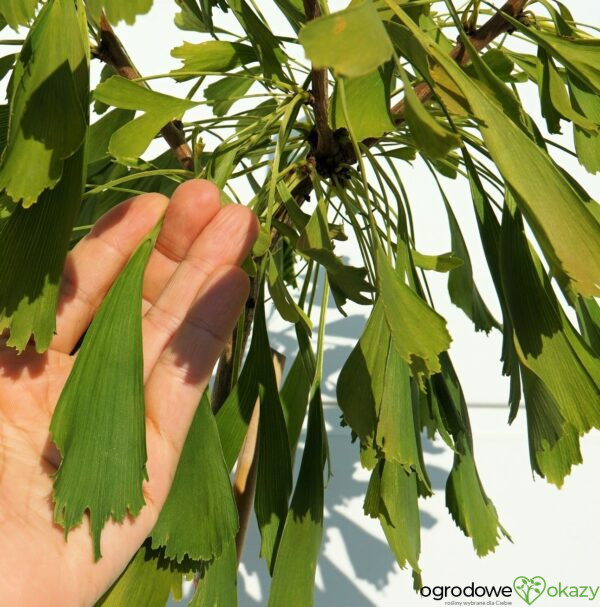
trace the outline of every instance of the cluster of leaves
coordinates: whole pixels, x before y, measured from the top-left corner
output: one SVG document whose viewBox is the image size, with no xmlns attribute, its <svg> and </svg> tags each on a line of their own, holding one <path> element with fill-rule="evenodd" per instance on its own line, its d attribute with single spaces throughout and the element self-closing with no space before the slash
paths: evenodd
<svg viewBox="0 0 600 607">
<path fill-rule="evenodd" d="M 481 55 L 462 25 L 490 13 L 476 0 L 461 17 L 450 0 L 353 0 L 344 10 L 330 14 L 321 0 L 322 16 L 307 24 L 301 0 L 272 0 L 290 24 L 292 37 L 273 32 L 254 2 L 243 0 L 178 0 L 177 26 L 204 42 L 183 44 L 172 51 L 182 66 L 165 76 L 190 89 L 182 98 L 165 95 L 105 70 L 91 100 L 97 118 L 90 127 L 89 45 L 98 46 L 102 10 L 109 22 L 130 21 L 151 8 L 152 0 L 0 0 L 1 25 L 30 28 L 19 52 L 0 61 L 5 76 L 10 70 L 9 105 L 0 107 L 0 285 L 0 329 L 9 329 L 8 344 L 22 351 L 32 337 L 39 352 L 46 350 L 54 332 L 58 287 L 66 253 L 103 212 L 135 193 L 153 191 L 170 194 L 181 180 L 201 175 L 223 187 L 223 205 L 236 200 L 240 181 L 254 192 L 248 204 L 262 221 L 262 235 L 245 267 L 259 288 L 248 354 L 241 338 L 234 343 L 234 384 L 214 415 L 207 392 L 193 422 L 171 492 L 155 529 L 100 605 L 165 605 L 170 592 L 180 597 L 182 577 L 195 575 L 200 582 L 190 605 L 236 605 L 236 511 L 229 480 L 258 398 L 260 413 L 255 511 L 261 535 L 261 550 L 273 579 L 268 605 L 312 605 L 315 572 L 323 530 L 324 470 L 328 455 L 320 391 L 328 296 L 342 312 L 348 300 L 371 308 L 365 329 L 341 372 L 337 390 L 343 423 L 350 428 L 362 465 L 372 472 L 363 510 L 378 519 L 399 565 L 411 567 L 416 587 L 421 583 L 419 501 L 433 493 L 422 454 L 421 434 L 440 437 L 455 454 L 445 493 L 449 512 L 480 556 L 494 550 L 505 531 L 478 475 L 465 399 L 448 353 L 451 338 L 428 293 L 427 272 L 447 272 L 449 296 L 481 332 L 502 331 L 504 372 L 511 378 L 509 422 L 525 401 L 532 469 L 559 488 L 573 465 L 580 463 L 579 437 L 600 424 L 600 309 L 594 297 L 600 294 L 600 216 L 597 203 L 551 158 L 549 141 L 525 110 L 518 95 L 521 83 L 535 82 L 549 134 L 572 122 L 575 156 L 588 172 L 600 172 L 600 43 L 556 0 L 537 0 L 542 15 L 517 20 L 506 13 L 500 22 L 533 51 L 511 50 L 511 37 L 498 37 Z M 156 231 L 139 246 L 90 326 L 52 421 L 51 433 L 64 458 L 55 481 L 56 520 L 68 531 L 89 511 L 97 559 L 103 523 L 137 514 L 144 504 L 141 486 L 146 473 L 140 325 L 141 280 Z M 416 250 L 410 201 L 403 184 L 404 167 L 419 155 L 438 184 L 451 235 L 452 251 L 429 256 Z M 496 320 L 476 288 L 468 248 L 439 176 L 469 182 L 474 215 L 503 316 Z M 280 391 L 275 380 L 265 316 L 265 297 L 296 330 L 299 352 Z M 212 115 L 181 123 L 193 150 L 193 171 L 181 169 L 169 150 L 152 160 L 141 158 L 164 125 L 204 103 Z M 327 105 L 334 146 L 326 174 L 315 170 L 315 142 L 329 131 L 315 132 L 314 103 Z M 350 231 L 364 266 L 349 266 L 336 252 L 336 242 L 347 238 Z M 312 70 L 327 69 L 331 98 L 314 99 L 309 92 Z M 305 416 L 308 420 L 305 448 L 295 485 L 291 469 Z M 324 285 L 315 351 L 311 340 L 313 303 L 318 285 Z M 218 27 L 224 10 L 238 22 L 239 35 Z M 463 62 L 445 29 L 459 34 Z M 314 192 L 311 214 L 302 208 L 308 192 Z"/>
</svg>

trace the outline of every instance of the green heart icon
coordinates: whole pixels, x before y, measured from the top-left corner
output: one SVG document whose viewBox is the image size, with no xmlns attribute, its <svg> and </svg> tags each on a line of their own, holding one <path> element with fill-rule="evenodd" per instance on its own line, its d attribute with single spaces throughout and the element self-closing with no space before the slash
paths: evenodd
<svg viewBox="0 0 600 607">
<path fill-rule="evenodd" d="M 513 583 L 513 587 L 518 596 L 529 605 L 531 605 L 544 593 L 546 586 L 546 580 L 540 576 L 536 576 L 529 578 L 522 576 L 518 576 Z"/>
</svg>

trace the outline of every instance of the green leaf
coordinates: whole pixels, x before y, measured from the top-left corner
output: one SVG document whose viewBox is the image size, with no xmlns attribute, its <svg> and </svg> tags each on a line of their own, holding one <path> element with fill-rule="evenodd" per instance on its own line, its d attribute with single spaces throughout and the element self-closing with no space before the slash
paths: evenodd
<svg viewBox="0 0 600 607">
<path fill-rule="evenodd" d="M 439 63 L 460 88 L 467 99 L 474 115 L 480 120 L 480 131 L 490 154 L 504 178 L 519 195 L 519 202 L 545 254 L 570 279 L 573 289 L 584 296 L 600 295 L 600 228 L 588 205 L 579 194 L 564 175 L 556 166 L 546 152 L 539 147 L 519 125 L 506 115 L 505 111 L 487 95 L 430 39 L 422 33 L 400 9 L 396 7 L 396 13 L 418 41 L 429 56 Z"/>
<path fill-rule="evenodd" d="M 133 24 L 137 15 L 144 14 L 150 11 L 154 0 L 86 0 L 86 4 L 91 12 L 92 16 L 99 21 L 101 11 L 104 10 L 108 19 L 111 23 L 115 24 L 122 20 L 129 24 Z"/>
<path fill-rule="evenodd" d="M 114 76 L 98 85 L 94 93 L 95 99 L 112 106 L 128 110 L 142 110 L 144 114 L 120 128 L 112 135 L 108 151 L 121 162 L 135 164 L 159 131 L 170 121 L 174 119 L 181 119 L 186 111 L 196 106 L 196 102 L 177 98 L 152 91 L 136 83 L 119 76 Z"/>
<path fill-rule="evenodd" d="M 280 396 L 290 447 L 290 451 L 293 461 L 305 416 L 309 399 L 310 390 L 315 373 L 315 358 L 310 343 L 310 338 L 302 326 L 297 326 L 296 330 L 299 346 L 299 351 L 289 371 L 280 391 Z"/>
<path fill-rule="evenodd" d="M 223 116 L 227 114 L 234 103 L 244 96 L 255 82 L 251 75 L 257 74 L 259 70 L 251 68 L 243 72 L 244 77 L 236 76 L 230 76 L 224 77 L 214 82 L 207 86 L 204 92 L 208 105 L 212 107 L 215 116 Z"/>
<path fill-rule="evenodd" d="M 539 80 L 542 113 L 545 118 L 549 132 L 554 133 L 560 133 L 560 118 L 571 122 L 578 127 L 590 133 L 598 134 L 598 126 L 586 117 L 575 110 L 572 106 L 564 83 L 552 59 L 543 49 L 538 49 L 538 55 L 540 62 L 541 74 Z"/>
<path fill-rule="evenodd" d="M 221 556 L 205 566 L 200 572 L 200 577 L 196 591 L 188 607 L 218 607 L 222 606 L 237 607 L 238 603 L 237 596 L 237 559 L 235 542 L 231 542 L 225 549 Z"/>
<path fill-rule="evenodd" d="M 306 440 L 299 474 L 284 528 L 274 567 L 273 578 L 267 607 L 284 607 L 295 605 L 310 607 L 314 606 L 315 576 L 322 538 L 323 530 L 324 488 L 323 470 L 326 459 L 326 437 L 320 393 L 318 389 L 310 404 Z"/>
<path fill-rule="evenodd" d="M 453 252 L 450 252 L 438 255 L 430 255 L 424 254 L 412 249 L 411 254 L 412 258 L 415 265 L 425 270 L 431 270 L 439 272 L 448 272 L 457 268 L 463 265 L 464 261 Z"/>
<path fill-rule="evenodd" d="M 489 310 L 480 294 L 474 281 L 472 267 L 469 253 L 457 220 L 447 198 L 442 194 L 449 221 L 451 236 L 451 246 L 454 253 L 465 262 L 459 267 L 450 271 L 448 279 L 448 289 L 452 303 L 464 311 L 467 316 L 473 321 L 476 330 L 489 333 L 492 328 L 501 329 L 500 325 Z"/>
<path fill-rule="evenodd" d="M 386 322 L 382 302 L 378 301 L 375 305 L 362 335 L 342 369 L 337 386 L 338 403 L 343 413 L 344 420 L 353 430 L 364 444 L 375 447 L 380 456 L 404 466 L 408 472 L 416 471 L 426 493 L 431 494 L 430 484 L 423 461 L 418 410 L 419 398 L 413 391 L 408 364 L 400 356 L 392 343 L 390 330 Z"/>
<path fill-rule="evenodd" d="M 39 0 L 0 0 L 0 13 L 8 25 L 15 30 L 17 30 L 19 26 L 27 25 L 34 17 Z"/>
<path fill-rule="evenodd" d="M 400 567 L 405 568 L 408 562 L 416 576 L 420 573 L 418 561 L 420 552 L 420 517 L 418 503 L 417 479 L 416 474 L 408 472 L 401 466 L 393 462 L 387 461 L 381 461 L 373 470 L 365 501 L 365 513 L 378 518 L 390 547 Z"/>
<path fill-rule="evenodd" d="M 442 373 L 435 375 L 432 379 L 432 384 L 446 428 L 453 438 L 455 447 L 455 455 L 452 469 L 446 483 L 446 505 L 453 519 L 466 536 L 471 538 L 476 552 L 481 557 L 495 549 L 502 534 L 510 540 L 509 535 L 499 522 L 497 511 L 484 490 L 476 468 L 473 452 L 473 444 L 467 408 L 463 393 L 450 359 L 446 352 L 441 355 Z"/>
<path fill-rule="evenodd" d="M 567 74 L 567 81 L 572 104 L 574 109 L 588 117 L 594 124 L 600 124 L 600 97 L 595 93 L 584 83 L 573 74 Z M 587 171 L 591 173 L 596 173 L 600 172 L 600 133 L 590 133 L 574 124 L 574 142 L 578 160 Z"/>
<path fill-rule="evenodd" d="M 186 557 L 195 561 L 201 560 L 208 561 L 221 555 L 229 543 L 233 543 L 238 529 L 238 517 L 228 472 L 223 456 L 217 427 L 208 397 L 205 391 L 189 431 L 169 494 L 151 534 L 152 549 L 165 548 L 163 556 L 181 563 Z"/>
<path fill-rule="evenodd" d="M 10 328 L 10 336 L 6 344 L 20 351 L 25 349 L 31 337 L 35 339 L 35 348 L 40 353 L 46 351 L 54 335 L 56 324 L 55 320 L 62 274 L 69 245 L 72 228 L 79 210 L 83 185 L 83 169 L 84 152 L 82 146 L 76 155 L 66 161 L 61 179 L 55 188 L 44 192 L 36 205 L 28 209 L 18 205 L 0 225 L 0 330 Z"/>
<path fill-rule="evenodd" d="M 600 93 L 600 40 L 592 38 L 581 38 L 569 37 L 536 28 L 526 26 L 509 15 L 505 15 L 506 20 L 520 32 L 531 39 L 559 61 L 570 71 L 582 80 L 597 93 Z"/>
<path fill-rule="evenodd" d="M 297 250 L 326 268 L 335 302 L 340 310 L 348 298 L 359 304 L 367 304 L 371 301 L 361 293 L 373 291 L 373 287 L 366 282 L 365 278 L 367 273 L 366 269 L 345 265 L 340 258 L 335 255 L 332 243 L 330 239 L 326 207 L 324 201 L 319 201 L 316 209 L 300 236 L 297 243 Z"/>
<path fill-rule="evenodd" d="M 236 17 L 257 53 L 264 73 L 265 78 L 269 79 L 273 78 L 283 80 L 287 80 L 282 71 L 280 57 L 282 54 L 278 38 L 273 34 L 269 28 L 255 13 L 245 0 L 225 0 L 226 4 L 231 8 L 233 13 Z"/>
<path fill-rule="evenodd" d="M 360 76 L 347 78 L 344 83 L 344 89 L 346 100 L 348 116 L 356 139 L 360 141 L 371 137 L 376 138 L 381 137 L 385 132 L 393 131 L 395 127 L 390 112 L 390 88 L 392 72 L 392 66 L 390 62 L 370 73 Z M 333 129 L 348 128 L 343 111 L 342 102 L 336 85 L 333 94 L 331 108 L 331 121 Z"/>
<path fill-rule="evenodd" d="M 559 488 L 563 485 L 565 477 L 569 475 L 573 466 L 583 462 L 580 451 L 578 431 L 561 415 L 559 404 L 541 379 L 524 365 L 522 371 L 524 397 L 526 404 L 527 424 L 531 467 L 540 476 Z"/>
<path fill-rule="evenodd" d="M 438 357 L 440 353 L 448 349 L 451 339 L 446 327 L 446 321 L 426 304 L 424 300 L 404 282 L 401 276 L 392 266 L 379 246 L 376 253 L 380 295 L 386 321 L 390 329 L 393 344 L 402 358 L 409 364 L 414 376 L 420 380 L 423 375 L 439 372 L 441 368 Z"/>
<path fill-rule="evenodd" d="M 8 142 L 0 164 L 0 191 L 4 190 L 16 202 L 22 201 L 23 206 L 28 207 L 35 203 L 43 190 L 55 187 L 61 177 L 65 160 L 73 155 L 82 145 L 86 132 L 86 113 L 83 109 L 87 103 L 88 87 L 87 31 L 83 39 L 78 6 L 71 0 L 51 0 L 38 15 L 22 48 L 13 77 L 14 81 Z"/>
<path fill-rule="evenodd" d="M 518 210 L 510 211 L 506 203 L 503 218 L 500 248 L 502 282 L 507 304 L 513 324 L 515 345 L 521 364 L 526 367 L 542 381 L 556 403 L 562 416 L 582 434 L 594 427 L 600 427 L 600 365 L 562 311 L 539 261 L 535 261 L 525 236 L 523 224 Z"/>
<path fill-rule="evenodd" d="M 321 17 L 310 22 L 300 31 L 299 40 L 303 46 L 307 56 L 315 68 L 331 67 L 336 75 L 354 77 L 361 76 L 372 72 L 391 57 L 393 48 L 387 33 L 371 0 L 363 0 L 362 2 L 354 3 L 346 9 Z"/>
<path fill-rule="evenodd" d="M 182 60 L 184 64 L 182 68 L 173 72 L 174 77 L 179 71 L 190 72 L 224 72 L 232 69 L 258 60 L 255 50 L 246 44 L 217 40 L 211 40 L 198 44 L 185 43 L 181 46 L 173 49 L 170 55 Z"/>
<path fill-rule="evenodd" d="M 260 300 L 255 315 L 255 330 L 261 334 L 261 341 L 268 346 L 259 351 L 259 388 L 260 410 L 257 446 L 258 459 L 256 489 L 254 505 L 257 521 L 261 535 L 261 548 L 260 553 L 266 560 L 269 570 L 273 571 L 276 556 L 288 509 L 288 502 L 292 487 L 292 479 L 290 451 L 285 422 L 270 351 L 264 312 L 264 302 Z"/>
<path fill-rule="evenodd" d="M 425 108 L 417 96 L 404 71 L 402 73 L 404 85 L 405 98 L 405 116 L 413 138 L 418 148 L 431 158 L 436 159 L 445 157 L 450 150 L 460 145 L 460 138 L 454 133 L 439 123 Z"/>
<path fill-rule="evenodd" d="M 95 607 L 153 607 L 165 607 L 172 589 L 177 587 L 181 588 L 182 577 L 181 573 L 171 570 L 155 558 L 147 542 L 139 549 L 128 566 L 115 583 L 96 604 Z"/>
<path fill-rule="evenodd" d="M 304 8 L 302 0 L 274 0 L 274 2 L 285 16 L 296 33 L 298 33 L 301 26 L 305 21 L 305 17 Z"/>
<path fill-rule="evenodd" d="M 468 150 L 462 149 L 465 168 L 468 174 L 470 189 L 477 223 L 483 249 L 502 312 L 503 343 L 502 347 L 503 375 L 510 375 L 510 384 L 509 401 L 510 407 L 509 424 L 514 420 L 518 412 L 521 400 L 520 366 L 513 339 L 512 322 L 505 302 L 501 276 L 499 256 L 500 226 Z"/>
<path fill-rule="evenodd" d="M 135 517 L 145 504 L 141 486 L 146 474 L 145 409 L 144 397 L 141 320 L 142 286 L 145 268 L 157 233 L 156 229 L 139 246 L 98 310 L 86 334 L 53 416 L 50 428 L 52 439 L 62 454 L 62 462 L 55 476 L 53 499 L 55 506 L 55 521 L 64 527 L 66 536 L 71 529 L 80 523 L 85 512 L 89 511 L 95 561 L 100 558 L 100 533 L 109 517 L 120 523 L 128 513 Z"/>
<path fill-rule="evenodd" d="M 127 110 L 115 109 L 107 113 L 90 127 L 88 137 L 86 141 L 86 149 L 88 165 L 87 176 L 88 180 L 110 164 L 109 146 L 111 137 L 117 130 L 133 120 L 135 113 L 133 110 Z"/>
<path fill-rule="evenodd" d="M 287 289 L 280 276 L 274 259 L 270 255 L 269 259 L 268 280 L 269 291 L 277 310 L 284 320 L 293 323 L 302 322 L 309 332 L 312 327 L 312 323 L 302 308 L 298 306 L 293 298 Z"/>
</svg>

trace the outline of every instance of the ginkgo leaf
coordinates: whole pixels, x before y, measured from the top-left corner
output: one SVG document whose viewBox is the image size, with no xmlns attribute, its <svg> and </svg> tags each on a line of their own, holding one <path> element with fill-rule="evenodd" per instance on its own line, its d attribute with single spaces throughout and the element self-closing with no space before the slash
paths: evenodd
<svg viewBox="0 0 600 607">
<path fill-rule="evenodd" d="M 100 17 L 101 11 L 104 10 L 108 21 L 115 24 L 122 20 L 129 24 L 133 24 L 137 15 L 144 14 L 150 11 L 154 0 L 86 0 L 86 3 L 92 15 L 97 21 Z"/>
<path fill-rule="evenodd" d="M 468 317 L 473 321 L 476 330 L 488 333 L 494 328 L 501 329 L 501 325 L 496 320 L 488 308 L 479 292 L 474 280 L 472 267 L 469 253 L 457 220 L 446 196 L 442 193 L 445 207 L 448 215 L 451 237 L 451 246 L 453 251 L 463 262 L 459 267 L 450 271 L 448 279 L 448 290 L 452 303 L 463 310 Z"/>
<path fill-rule="evenodd" d="M 430 494 L 431 488 L 423 460 L 418 409 L 419 399 L 413 390 L 408 363 L 401 358 L 392 342 L 390 330 L 386 322 L 382 302 L 377 300 L 364 331 L 341 371 L 337 387 L 338 402 L 346 423 L 350 426 L 364 444 L 374 447 L 378 453 L 388 461 L 393 461 L 403 466 L 408 471 L 416 471 L 425 493 Z"/>
<path fill-rule="evenodd" d="M 439 272 L 448 272 L 461 266 L 465 262 L 453 252 L 450 252 L 438 255 L 430 255 L 421 253 L 415 250 L 412 250 L 411 255 L 415 266 L 419 267 L 426 270 L 431 270 Z"/>
<path fill-rule="evenodd" d="M 197 589 L 188 607 L 217 607 L 221 606 L 234 607 L 238 606 L 237 593 L 237 559 L 235 541 L 226 547 L 223 554 L 212 562 L 204 564 L 200 572 Z"/>
<path fill-rule="evenodd" d="M 600 126 L 600 98 L 583 82 L 573 74 L 567 74 L 567 79 L 568 87 L 573 107 L 580 113 L 583 114 L 596 124 Z M 591 173 L 596 173 L 600 172 L 600 133 L 590 133 L 574 125 L 574 138 L 575 148 L 579 162 Z"/>
<path fill-rule="evenodd" d="M 181 593 L 182 574 L 177 571 L 171 570 L 160 563 L 149 548 L 149 541 L 146 541 L 137 552 L 121 576 L 96 604 L 95 607 L 153 607 L 164 607 L 169 598 L 171 591 L 178 587 Z"/>
<path fill-rule="evenodd" d="M 466 536 L 471 538 L 476 552 L 480 556 L 494 551 L 501 536 L 510 537 L 499 521 L 495 507 L 484 491 L 475 463 L 473 452 L 473 444 L 467 408 L 463 392 L 448 354 L 444 352 L 441 356 L 442 372 L 434 376 L 431 381 L 447 431 L 452 436 L 455 447 L 455 453 L 453 465 L 446 483 L 446 505 L 453 519 Z"/>
<path fill-rule="evenodd" d="M 94 92 L 95 99 L 118 108 L 130 110 L 142 110 L 144 114 L 117 130 L 110 139 L 109 151 L 114 157 L 123 162 L 135 164 L 159 131 L 170 121 L 174 119 L 180 119 L 186 111 L 196 106 L 196 102 L 180 99 L 152 91 L 136 83 L 119 76 L 113 76 L 98 86 Z"/>
<path fill-rule="evenodd" d="M 573 466 L 583 462 L 580 450 L 579 435 L 576 428 L 564 419 L 560 411 L 560 406 L 542 380 L 527 367 L 522 367 L 523 389 L 526 407 L 530 460 L 532 469 L 543 478 L 560 488 L 563 484 L 565 477 L 569 475 Z"/>
<path fill-rule="evenodd" d="M 56 325 L 55 319 L 62 273 L 69 245 L 72 227 L 79 211 L 83 186 L 84 154 L 82 146 L 76 155 L 66 161 L 61 179 L 55 188 L 44 192 L 36 205 L 26 210 L 19 204 L 0 225 L 0 331 L 8 327 L 10 334 L 7 344 L 22 352 L 32 336 L 37 352 L 45 352 L 53 338 Z"/>
<path fill-rule="evenodd" d="M 309 318 L 299 305 L 298 306 L 288 291 L 284 283 L 279 274 L 276 263 L 272 256 L 269 256 L 268 281 L 269 291 L 279 314 L 287 321 L 293 323 L 302 322 L 310 332 L 312 324 Z"/>
<path fill-rule="evenodd" d="M 378 518 L 383 530 L 390 548 L 401 568 L 409 564 L 417 578 L 421 571 L 418 562 L 420 552 L 420 515 L 418 505 L 417 477 L 415 473 L 408 472 L 401 466 L 393 462 L 385 461 L 380 461 L 373 470 L 367 491 L 364 508 L 366 514 Z"/>
<path fill-rule="evenodd" d="M 323 530 L 324 489 L 323 469 L 326 459 L 326 437 L 320 393 L 318 389 L 310 404 L 306 439 L 299 474 L 282 535 L 274 567 L 273 576 L 267 607 L 286 607 L 290 605 L 299 605 L 310 607 L 314 606 L 315 576 L 322 538 Z"/>
<path fill-rule="evenodd" d="M 507 199 L 504 211 L 500 244 L 502 281 L 506 301 L 513 324 L 515 346 L 521 363 L 542 381 L 558 406 L 562 416 L 576 428 L 579 434 L 583 434 L 591 429 L 600 427 L 600 364 L 564 315 L 560 313 L 559 306 L 540 263 L 535 260 L 526 239 L 520 212 L 516 209 L 509 209 L 511 199 Z M 523 293 L 524 285 L 528 285 L 525 297 Z"/>
<path fill-rule="evenodd" d="M 254 82 L 251 76 L 258 73 L 258 68 L 247 68 L 242 76 L 226 76 L 208 85 L 205 90 L 205 97 L 209 106 L 213 108 L 213 113 L 217 116 L 224 116 L 230 110 L 234 103 L 244 97 Z"/>
<path fill-rule="evenodd" d="M 258 17 L 254 11 L 245 0 L 225 0 L 225 4 L 228 5 L 244 30 L 257 54 L 264 73 L 264 76 L 269 79 L 274 77 L 283 80 L 288 80 L 282 71 L 280 55 L 281 49 L 278 38 L 272 33 L 267 24 Z"/>
<path fill-rule="evenodd" d="M 299 252 L 304 254 L 326 268 L 334 298 L 338 307 L 343 313 L 342 307 L 348 299 L 361 304 L 367 304 L 371 301 L 361 293 L 373 291 L 373 287 L 365 280 L 367 272 L 365 268 L 360 268 L 346 265 L 334 252 L 334 248 L 329 235 L 329 226 L 324 201 L 319 201 L 313 214 L 300 235 L 296 245 Z"/>
<path fill-rule="evenodd" d="M 87 31 L 84 39 L 78 12 L 82 8 L 71 0 L 50 0 L 38 15 L 26 39 L 13 75 L 14 82 L 8 142 L 0 164 L 0 187 L 16 202 L 22 201 L 24 208 L 33 205 L 45 189 L 54 187 L 61 178 L 64 162 L 81 147 L 86 133 L 86 126 L 88 81 Z"/>
<path fill-rule="evenodd" d="M 460 88 L 467 99 L 473 113 L 480 121 L 479 127 L 488 150 L 502 175 L 519 196 L 518 203 L 522 208 L 545 254 L 570 279 L 573 290 L 584 295 L 591 296 L 600 294 L 600 226 L 588 207 L 597 203 L 586 203 L 551 159 L 518 124 L 506 114 L 502 107 L 485 94 L 438 45 L 420 31 L 401 9 L 396 7 L 395 12 L 427 53 L 441 66 Z M 525 174 L 522 169 L 523 165 L 530 168 Z"/>
<path fill-rule="evenodd" d="M 184 64 L 180 71 L 189 72 L 224 72 L 232 69 L 258 60 L 255 50 L 250 46 L 246 44 L 217 40 L 210 40 L 197 44 L 185 43 L 181 46 L 173 49 L 170 55 L 182 60 Z M 178 74 L 176 69 L 172 75 Z"/>
<path fill-rule="evenodd" d="M 567 69 L 575 74 L 596 92 L 600 92 L 600 41 L 592 38 L 578 38 L 571 36 L 565 36 L 536 28 L 525 27 L 521 22 L 506 14 L 506 20 L 520 32 L 534 41 L 564 65 Z"/>
<path fill-rule="evenodd" d="M 288 502 L 292 487 L 292 476 L 289 443 L 271 355 L 269 347 L 259 350 L 259 388 L 260 410 L 257 446 L 257 455 L 258 459 L 256 489 L 254 504 L 257 521 L 261 535 L 261 548 L 260 553 L 266 560 L 269 571 L 273 570 L 276 556 L 288 509 Z M 257 307 L 254 319 L 256 330 L 262 334 L 261 341 L 269 345 L 264 312 L 264 302 L 260 301 Z"/>
<path fill-rule="evenodd" d="M 121 522 L 128 513 L 135 517 L 145 504 L 141 483 L 146 477 L 145 406 L 144 397 L 141 321 L 142 286 L 145 268 L 157 234 L 157 228 L 139 246 L 114 284 L 96 314 L 86 334 L 53 416 L 50 428 L 52 438 L 62 455 L 61 464 L 55 476 L 53 498 L 55 506 L 55 521 L 64 527 L 65 535 L 80 523 L 85 512 L 89 511 L 91 533 L 96 561 L 101 556 L 100 537 L 103 526 L 109 518 Z"/>
<path fill-rule="evenodd" d="M 354 135 L 359 141 L 372 137 L 380 137 L 386 132 L 394 130 L 394 125 L 390 113 L 390 90 L 392 71 L 391 62 L 369 73 L 362 76 L 344 79 L 344 92 L 346 100 L 347 111 Z M 348 128 L 344 114 L 339 88 L 337 85 L 332 96 L 331 113 L 331 120 L 333 128 Z"/>
<path fill-rule="evenodd" d="M 308 57 L 316 68 L 331 67 L 336 75 L 353 77 L 362 76 L 371 72 L 392 57 L 393 48 L 387 33 L 371 0 L 364 0 L 355 3 L 343 10 L 323 16 L 308 23 L 300 32 L 298 37 Z"/>
<path fill-rule="evenodd" d="M 540 59 L 541 75 L 539 81 L 542 114 L 546 119 L 549 132 L 554 133 L 560 133 L 560 119 L 566 120 L 589 133 L 598 133 L 599 126 L 585 116 L 576 111 L 571 104 L 564 82 L 552 60 L 543 49 L 538 49 L 538 55 Z"/>
<path fill-rule="evenodd" d="M 446 327 L 446 321 L 431 308 L 404 281 L 400 275 L 392 266 L 379 246 L 376 253 L 380 295 L 386 321 L 390 329 L 393 344 L 401 356 L 411 367 L 413 374 L 416 378 L 441 371 L 438 355 L 449 348 L 451 339 Z"/>
<path fill-rule="evenodd" d="M 426 109 L 418 98 L 407 78 L 405 73 L 402 73 L 405 91 L 405 114 L 406 120 L 411 130 L 411 134 L 418 148 L 431 158 L 436 159 L 445 157 L 449 151 L 460 144 L 460 138 L 454 133 L 437 121 Z"/>
<path fill-rule="evenodd" d="M 8 25 L 15 30 L 17 30 L 19 26 L 27 25 L 34 17 L 39 0 L 0 0 L 0 13 Z"/>
<path fill-rule="evenodd" d="M 164 556 L 181 564 L 185 557 L 197 561 L 201 560 L 208 561 L 222 554 L 227 544 L 233 543 L 238 527 L 238 517 L 228 472 L 223 456 L 217 427 L 207 394 L 205 393 L 196 413 L 185 442 L 170 492 L 151 535 L 153 549 L 164 548 Z"/>
</svg>

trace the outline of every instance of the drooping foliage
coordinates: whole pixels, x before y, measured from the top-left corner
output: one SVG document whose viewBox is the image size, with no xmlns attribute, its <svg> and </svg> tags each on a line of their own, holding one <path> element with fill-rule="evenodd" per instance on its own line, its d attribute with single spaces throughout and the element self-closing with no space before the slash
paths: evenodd
<svg viewBox="0 0 600 607">
<path fill-rule="evenodd" d="M 8 345 L 22 351 L 31 340 L 40 353 L 52 342 L 60 281 L 67 253 L 102 213 L 137 192 L 159 191 L 170 196 L 177 184 L 194 176 L 210 179 L 223 189 L 223 203 L 242 202 L 259 216 L 262 234 L 244 266 L 257 290 L 232 342 L 230 378 L 216 401 L 206 392 L 194 418 L 168 500 L 153 531 L 99 606 L 164 606 L 170 593 L 180 597 L 182 578 L 196 577 L 193 606 L 236 605 L 238 517 L 229 478 L 259 402 L 255 507 L 262 553 L 272 578 L 268 607 L 311 605 L 323 530 L 328 451 L 321 390 L 329 299 L 344 315 L 349 305 L 362 305 L 367 321 L 338 378 L 337 396 L 342 422 L 370 479 L 364 501 L 365 514 L 378 520 L 398 565 L 411 568 L 416 588 L 422 583 L 419 501 L 433 494 L 421 443 L 424 435 L 443 441 L 455 454 L 445 488 L 448 512 L 480 557 L 492 551 L 508 534 L 478 472 L 468 407 L 448 350 L 453 338 L 427 287 L 431 271 L 446 274 L 450 299 L 472 322 L 475 331 L 501 331 L 503 372 L 510 377 L 507 418 L 526 415 L 532 471 L 560 488 L 573 466 L 582 463 L 579 438 L 600 425 L 600 212 L 598 204 L 557 160 L 555 134 L 573 131 L 572 140 L 560 143 L 590 175 L 600 173 L 600 40 L 557 0 L 510 0 L 501 7 L 474 0 L 462 8 L 452 1 L 351 0 L 342 10 L 330 11 L 325 0 L 173 0 L 182 43 L 164 52 L 180 63 L 167 75 L 173 94 L 158 93 L 123 68 L 104 38 L 112 23 L 130 22 L 152 9 L 152 0 L 0 0 L 0 26 L 27 32 L 17 50 L 0 59 L 0 76 L 7 78 L 7 104 L 0 107 L 0 328 L 6 331 Z M 68 533 L 88 511 L 97 559 L 104 522 L 135 515 L 144 507 L 145 443 L 140 303 L 143 273 L 156 231 L 139 246 L 89 327 L 51 423 L 51 436 L 64 457 L 54 482 L 55 519 Z M 412 216 L 417 200 L 406 194 L 411 163 L 421 163 L 440 192 L 439 213 L 430 219 L 447 226 L 451 250 L 419 251 Z M 298 352 L 280 389 L 272 362 L 268 322 L 269 306 L 296 329 Z M 471 208 L 498 301 L 484 301 L 457 206 Z M 538 87 L 540 121 L 529 114 L 521 98 L 524 84 Z M 156 159 L 147 150 L 167 128 L 169 144 Z M 448 180 L 463 181 L 470 195 L 459 200 L 449 194 Z M 90 60 L 106 62 L 100 82 L 89 83 Z M 349 240 L 356 254 L 352 265 L 340 254 L 340 242 Z M 191 160 L 182 168 L 177 161 L 183 147 Z M 297 449 L 306 420 L 306 438 L 301 455 Z M 313 302 L 321 295 L 319 319 Z"/>
</svg>

